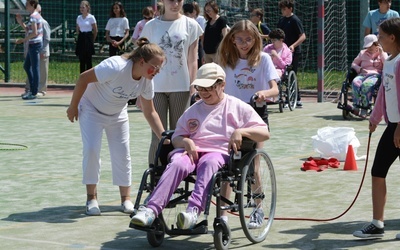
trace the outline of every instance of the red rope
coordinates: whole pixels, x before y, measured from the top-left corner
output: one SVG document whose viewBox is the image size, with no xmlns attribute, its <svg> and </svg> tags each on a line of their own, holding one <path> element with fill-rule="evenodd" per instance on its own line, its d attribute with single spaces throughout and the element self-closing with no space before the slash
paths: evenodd
<svg viewBox="0 0 400 250">
<path fill-rule="evenodd" d="M 366 157 L 364 170 L 360 185 L 358 190 L 353 200 L 347 209 L 343 212 L 335 217 L 322 219 L 312 218 L 292 217 L 275 217 L 274 220 L 281 220 L 302 221 L 309 221 L 324 222 L 336 220 L 346 214 L 352 207 L 355 203 L 359 195 L 364 182 L 367 168 L 370 147 L 371 133 L 369 133 L 368 141 L 367 146 L 367 153 Z M 228 213 L 232 214 L 236 216 L 239 216 L 239 214 L 234 212 L 230 212 Z M 268 220 L 268 217 L 264 218 Z M 212 203 L 215 205 L 214 201 Z"/>
</svg>

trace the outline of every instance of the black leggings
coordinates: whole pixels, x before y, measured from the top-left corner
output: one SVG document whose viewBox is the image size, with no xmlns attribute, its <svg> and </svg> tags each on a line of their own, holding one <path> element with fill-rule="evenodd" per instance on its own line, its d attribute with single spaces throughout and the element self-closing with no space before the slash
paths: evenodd
<svg viewBox="0 0 400 250">
<path fill-rule="evenodd" d="M 376 177 L 386 178 L 389 169 L 393 163 L 400 155 L 400 149 L 395 147 L 393 140 L 395 131 L 397 127 L 397 123 L 389 123 L 381 137 L 377 147 L 373 165 L 371 171 L 371 176 Z"/>
<path fill-rule="evenodd" d="M 110 58 L 112 56 L 119 55 L 120 53 L 120 48 L 122 49 L 123 45 L 122 44 L 119 49 L 117 46 L 117 48 L 111 45 L 113 44 L 109 43 L 109 54 Z M 113 40 L 118 41 L 120 41 L 124 38 L 122 37 L 109 37 Z"/>
</svg>

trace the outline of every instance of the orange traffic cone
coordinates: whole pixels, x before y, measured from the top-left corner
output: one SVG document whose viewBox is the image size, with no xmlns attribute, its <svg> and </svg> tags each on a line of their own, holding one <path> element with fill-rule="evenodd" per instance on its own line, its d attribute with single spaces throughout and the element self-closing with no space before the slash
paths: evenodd
<svg viewBox="0 0 400 250">
<path fill-rule="evenodd" d="M 357 163 L 356 163 L 354 151 L 352 145 L 349 144 L 348 147 L 347 153 L 344 166 L 344 170 L 357 171 Z"/>
</svg>

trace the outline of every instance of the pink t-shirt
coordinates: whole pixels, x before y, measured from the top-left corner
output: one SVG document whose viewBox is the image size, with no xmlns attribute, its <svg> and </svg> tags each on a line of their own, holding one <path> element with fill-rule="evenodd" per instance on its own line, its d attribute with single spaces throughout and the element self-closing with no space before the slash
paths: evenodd
<svg viewBox="0 0 400 250">
<path fill-rule="evenodd" d="M 292 62 L 292 53 L 285 43 L 283 43 L 283 47 L 279 50 L 276 49 L 273 44 L 269 44 L 264 47 L 263 51 L 268 54 L 270 54 L 272 50 L 276 50 L 279 57 L 276 57 L 272 58 L 272 60 L 276 69 L 281 70 L 282 73 L 284 71 L 286 66 L 290 65 Z"/>
<path fill-rule="evenodd" d="M 372 54 L 366 49 L 363 50 L 362 49 L 352 63 L 351 67 L 356 70 L 357 73 L 359 73 L 361 68 L 367 70 L 367 73 L 370 74 L 382 73 L 383 65 L 385 60 L 388 56 L 387 53 L 383 52 L 382 53 L 378 52 Z"/>
<path fill-rule="evenodd" d="M 174 133 L 172 139 L 178 136 L 184 136 L 193 140 L 197 148 L 197 152 L 218 152 L 229 156 L 228 146 L 231 135 L 236 129 L 240 128 L 261 127 L 268 130 L 268 127 L 252 107 L 248 104 L 232 96 L 225 94 L 225 97 L 222 101 L 215 105 L 208 105 L 201 100 L 197 102 L 187 109 L 179 119 Z"/>
<path fill-rule="evenodd" d="M 143 19 L 139 21 L 136 25 L 134 29 L 133 36 L 132 34 L 132 39 L 133 39 L 137 40 L 136 39 L 140 38 L 140 36 L 144 27 L 147 22 L 147 20 Z"/>
</svg>

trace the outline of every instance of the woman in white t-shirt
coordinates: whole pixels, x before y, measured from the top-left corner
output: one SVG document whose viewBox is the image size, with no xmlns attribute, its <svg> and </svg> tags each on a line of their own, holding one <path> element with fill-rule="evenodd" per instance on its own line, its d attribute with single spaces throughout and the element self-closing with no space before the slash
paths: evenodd
<svg viewBox="0 0 400 250">
<path fill-rule="evenodd" d="M 181 13 L 182 11 L 183 1 L 174 1 L 166 0 L 164 3 L 164 13 L 160 16 L 147 22 L 141 34 L 142 37 L 146 37 L 152 42 L 157 44 L 164 50 L 166 57 L 166 65 L 154 79 L 155 85 L 155 92 L 154 103 L 163 125 L 167 129 L 175 129 L 176 123 L 178 119 L 187 108 L 189 106 L 190 94 L 195 92 L 193 88 L 189 84 L 195 79 L 197 70 L 197 55 L 198 41 L 203 32 L 199 24 L 192 18 L 187 17 Z M 157 137 L 153 132 L 152 140 L 149 152 L 149 163 L 153 162 L 155 153 L 159 142 Z"/>
<path fill-rule="evenodd" d="M 92 68 L 92 57 L 95 53 L 94 46 L 94 42 L 97 36 L 98 31 L 95 17 L 90 13 L 90 5 L 88 1 L 81 1 L 80 8 L 81 15 L 78 16 L 76 22 L 76 31 L 78 35 L 76 46 L 75 54 L 79 57 L 80 65 L 80 73 Z"/>
<path fill-rule="evenodd" d="M 245 102 L 250 102 L 250 98 L 254 95 L 258 96 L 257 102 L 263 102 L 271 98 L 275 97 L 280 93 L 276 83 L 280 79 L 270 56 L 266 53 L 262 52 L 262 42 L 257 27 L 249 20 L 241 20 L 235 24 L 221 42 L 218 51 L 217 60 L 226 73 L 227 84 L 225 88 L 225 92 L 238 98 Z M 267 124 L 267 113 L 260 114 Z"/>
<path fill-rule="evenodd" d="M 271 58 L 267 53 L 262 52 L 262 40 L 259 34 L 258 28 L 249 20 L 242 20 L 235 23 L 227 34 L 223 39 L 219 46 L 217 54 L 217 62 L 223 67 L 226 74 L 226 80 L 225 93 L 236 97 L 247 103 L 250 102 L 250 98 L 254 95 L 258 96 L 257 102 L 264 102 L 269 99 L 278 96 L 279 92 L 277 84 L 279 77 Z M 249 220 L 249 228 L 260 228 L 262 221 L 263 211 L 256 209 Z M 266 105 L 263 105 L 264 108 L 257 108 L 257 111 L 266 124 L 268 124 L 268 115 Z M 257 148 L 263 148 L 263 142 L 257 143 Z M 222 218 L 227 220 L 227 214 L 224 210 Z M 262 185 L 262 180 L 256 181 L 257 185 Z M 231 191 L 225 187 L 224 192 Z M 225 193 L 225 198 L 230 196 Z M 255 189 L 258 187 L 251 187 Z"/>
<path fill-rule="evenodd" d="M 121 208 L 124 213 L 132 213 L 133 205 L 130 199 L 131 173 L 131 161 L 129 143 L 129 124 L 127 108 L 128 99 L 140 98 L 142 105 L 142 110 L 145 117 L 155 134 L 160 138 L 164 128 L 157 113 L 154 108 L 153 101 L 154 94 L 153 85 L 153 78 L 160 70 L 165 60 L 165 55 L 163 51 L 158 45 L 149 43 L 148 39 L 144 38 L 138 40 L 139 47 L 128 54 L 120 56 L 114 56 L 104 60 L 97 66 L 82 73 L 77 81 L 67 113 L 68 119 L 72 122 L 79 120 L 82 137 L 83 151 L 83 182 L 86 186 L 87 192 L 86 215 L 101 215 L 97 200 L 97 187 L 100 177 L 100 154 L 103 131 L 106 132 L 109 145 L 113 178 L 113 184 L 119 186 L 121 198 Z"/>
<path fill-rule="evenodd" d="M 109 44 L 109 56 L 114 56 L 121 52 L 124 43 L 129 35 L 129 22 L 126 16 L 123 6 L 121 2 L 116 2 L 111 6 L 110 17 L 106 25 L 106 39 Z"/>
</svg>

